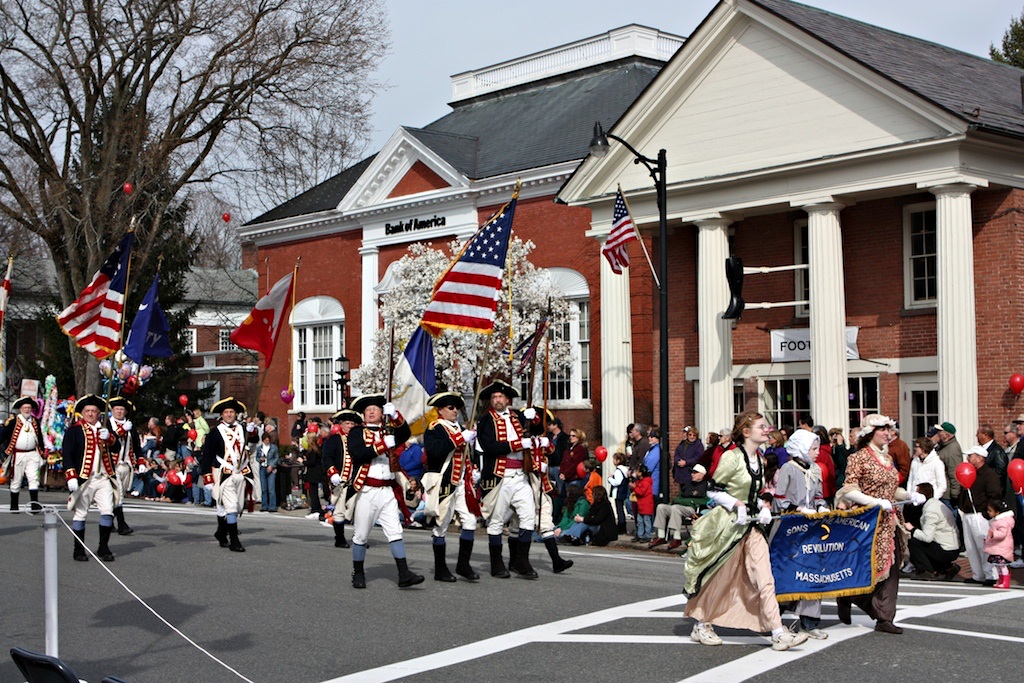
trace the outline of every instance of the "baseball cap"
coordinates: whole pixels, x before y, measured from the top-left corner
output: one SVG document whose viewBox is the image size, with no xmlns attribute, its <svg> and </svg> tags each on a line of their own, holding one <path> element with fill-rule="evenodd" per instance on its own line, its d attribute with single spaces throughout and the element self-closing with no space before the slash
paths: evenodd
<svg viewBox="0 0 1024 683">
<path fill-rule="evenodd" d="M 698 463 L 699 464 L 695 464 L 692 468 L 692 472 L 706 473 L 706 468 L 702 465 Z"/>
<path fill-rule="evenodd" d="M 967 455 L 975 454 L 987 459 L 988 454 L 988 450 L 981 446 L 975 446 L 968 450 Z"/>
<path fill-rule="evenodd" d="M 941 430 L 935 426 L 930 426 L 927 430 L 925 434 L 929 438 L 934 436 Z"/>
<path fill-rule="evenodd" d="M 945 431 L 951 434 L 956 434 L 956 428 L 951 422 L 946 421 L 939 424 L 934 425 L 934 429 L 941 431 Z"/>
</svg>

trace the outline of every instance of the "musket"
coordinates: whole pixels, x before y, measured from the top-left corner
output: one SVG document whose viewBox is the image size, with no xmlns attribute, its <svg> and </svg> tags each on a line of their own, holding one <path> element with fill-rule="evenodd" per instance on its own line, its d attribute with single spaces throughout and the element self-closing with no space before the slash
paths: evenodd
<svg viewBox="0 0 1024 683">
<path fill-rule="evenodd" d="M 392 395 L 392 389 L 394 370 L 394 355 L 395 329 L 394 320 L 390 324 L 390 337 L 388 351 L 388 374 L 387 385 L 385 395 L 385 402 L 390 404 Z M 389 465 L 392 472 L 398 472 L 400 469 L 399 460 L 393 449 L 389 449 L 388 453 Z M 394 434 L 394 425 L 391 417 L 385 416 L 386 420 L 383 429 L 383 434 Z"/>
</svg>

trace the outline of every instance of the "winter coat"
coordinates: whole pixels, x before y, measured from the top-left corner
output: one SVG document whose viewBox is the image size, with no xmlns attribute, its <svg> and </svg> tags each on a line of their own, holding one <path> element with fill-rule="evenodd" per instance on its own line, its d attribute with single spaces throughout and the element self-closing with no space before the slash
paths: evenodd
<svg viewBox="0 0 1024 683">
<path fill-rule="evenodd" d="M 984 554 L 993 555 L 1004 557 L 1010 563 L 1014 558 L 1014 544 L 1012 532 L 1015 520 L 1013 511 L 1009 510 L 999 514 L 990 521 L 989 532 L 984 544 Z"/>
<path fill-rule="evenodd" d="M 610 501 L 606 500 L 595 504 L 591 507 L 589 513 L 585 515 L 583 523 L 587 525 L 598 526 L 599 530 L 592 537 L 591 544 L 595 546 L 606 546 L 610 542 L 618 538 L 617 525 Z"/>
<path fill-rule="evenodd" d="M 654 515 L 654 504 L 655 498 L 653 490 L 653 483 L 650 475 L 642 478 L 635 484 L 634 491 L 637 497 L 637 513 L 643 515 Z"/>
</svg>

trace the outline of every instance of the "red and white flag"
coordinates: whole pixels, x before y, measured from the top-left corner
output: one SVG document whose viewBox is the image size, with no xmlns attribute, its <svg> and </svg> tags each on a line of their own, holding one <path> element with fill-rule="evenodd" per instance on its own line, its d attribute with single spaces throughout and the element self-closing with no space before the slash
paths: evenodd
<svg viewBox="0 0 1024 683">
<path fill-rule="evenodd" d="M 613 225 L 603 248 L 602 252 L 607 259 L 614 273 L 621 274 L 623 269 L 629 266 L 629 258 L 627 248 L 628 243 L 638 239 L 635 227 L 626 205 L 621 190 L 617 190 L 613 211 Z"/>
<path fill-rule="evenodd" d="M 121 241 L 77 299 L 56 317 L 62 330 L 81 347 L 99 359 L 103 359 L 120 349 L 120 335 L 128 273 L 128 266 L 134 233 L 129 232 Z"/>
<path fill-rule="evenodd" d="M 263 353 L 266 359 L 266 364 L 269 368 L 280 333 L 286 322 L 291 305 L 294 270 L 275 283 L 268 293 L 258 301 L 249 315 L 241 325 L 230 334 L 230 340 L 239 347 L 257 351 Z"/>
<path fill-rule="evenodd" d="M 13 266 L 13 257 L 9 258 L 6 274 L 0 288 L 0 328 L 2 328 L 9 298 L 11 290 L 11 278 Z"/>
</svg>

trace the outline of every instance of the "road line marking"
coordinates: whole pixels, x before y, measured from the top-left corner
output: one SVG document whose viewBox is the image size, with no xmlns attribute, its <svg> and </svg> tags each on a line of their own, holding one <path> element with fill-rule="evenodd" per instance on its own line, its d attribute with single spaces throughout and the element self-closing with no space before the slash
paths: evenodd
<svg viewBox="0 0 1024 683">
<path fill-rule="evenodd" d="M 1019 643 L 1024 643 L 1024 637 L 1009 636 L 984 632 L 977 632 L 912 624 L 901 622 L 900 624 L 904 629 L 915 630 L 939 633 L 1004 641 Z"/>
</svg>

